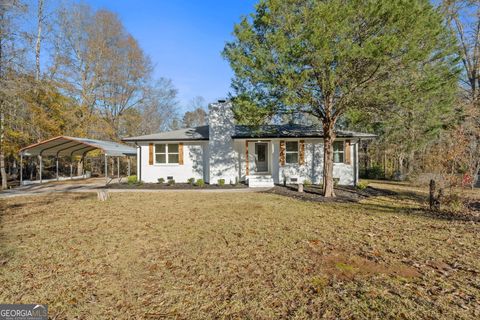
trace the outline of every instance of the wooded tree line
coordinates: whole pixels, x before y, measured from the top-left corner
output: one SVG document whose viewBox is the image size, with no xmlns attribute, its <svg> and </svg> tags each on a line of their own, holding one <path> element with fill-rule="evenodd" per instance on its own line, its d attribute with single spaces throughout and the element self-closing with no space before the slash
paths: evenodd
<svg viewBox="0 0 480 320">
<path fill-rule="evenodd" d="M 313 119 L 322 125 L 325 134 L 324 153 L 324 192 L 326 196 L 334 196 L 333 181 L 333 142 L 335 138 L 334 128 L 351 129 L 376 133 L 379 138 L 369 145 L 367 170 L 375 171 L 380 178 L 417 179 L 426 173 L 437 175 L 451 183 L 474 184 L 480 167 L 479 77 L 480 57 L 480 5 L 478 1 L 466 0 L 431 1 L 427 0 L 384 1 L 348 0 L 261 0 L 252 15 L 245 17 L 234 27 L 234 40 L 226 45 L 224 53 L 235 73 L 233 98 L 237 120 L 247 124 L 257 124 L 290 117 L 293 122 Z"/>
<path fill-rule="evenodd" d="M 411 179 L 426 183 L 431 176 L 424 173 L 434 174 L 450 185 L 474 186 L 477 181 L 480 167 L 480 106 L 479 102 L 480 48 L 480 2 L 470 0 L 445 0 L 438 3 L 437 10 L 441 13 L 446 30 L 452 34 L 455 40 L 453 47 L 456 59 L 454 61 L 458 70 L 458 81 L 447 88 L 449 93 L 443 92 L 443 96 L 449 98 L 443 103 L 434 102 L 440 96 L 427 88 L 420 91 L 426 100 L 405 104 L 392 113 L 371 115 L 353 111 L 348 118 L 352 127 L 357 128 L 370 124 L 372 131 L 379 133 L 379 139 L 369 148 L 373 165 L 382 168 L 384 176 L 390 178 Z"/>
<path fill-rule="evenodd" d="M 205 101 L 200 97 L 193 100 L 184 119 L 179 113 L 178 92 L 171 80 L 164 78 L 155 79 L 153 75 L 154 66 L 137 41 L 125 28 L 117 15 L 107 10 L 94 10 L 86 4 L 72 1 L 59 5 L 56 1 L 44 0 L 0 0 L 0 168 L 3 188 L 6 187 L 7 176 L 13 179 L 18 167 L 18 151 L 21 147 L 58 135 L 66 135 L 118 141 L 123 136 L 141 135 L 205 122 Z"/>
</svg>

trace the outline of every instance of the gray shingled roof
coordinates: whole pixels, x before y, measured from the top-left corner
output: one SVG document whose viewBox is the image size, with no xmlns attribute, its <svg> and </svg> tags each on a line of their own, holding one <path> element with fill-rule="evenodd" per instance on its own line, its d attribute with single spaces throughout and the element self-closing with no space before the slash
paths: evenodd
<svg viewBox="0 0 480 320">
<path fill-rule="evenodd" d="M 236 125 L 235 130 L 234 139 L 256 138 L 308 138 L 323 137 L 323 129 L 318 126 L 288 125 L 272 125 L 252 126 Z M 200 127 L 183 129 L 135 137 L 130 137 L 122 139 L 124 141 L 183 141 L 209 140 L 209 126 L 202 126 Z M 336 130 L 337 137 L 348 137 L 371 138 L 375 137 L 375 134 L 363 133 L 350 131 Z"/>
<path fill-rule="evenodd" d="M 200 127 L 180 129 L 166 132 L 162 132 L 153 134 L 134 137 L 123 138 L 122 141 L 177 141 L 186 141 L 205 140 L 209 139 L 209 126 L 200 126 Z"/>
<path fill-rule="evenodd" d="M 308 138 L 323 137 L 323 128 L 319 126 L 308 126 L 292 124 L 285 125 L 273 125 L 247 126 L 237 125 L 233 139 L 250 138 Z M 352 131 L 336 130 L 337 137 L 349 137 L 372 138 L 376 136 L 374 134 L 354 132 Z"/>
</svg>

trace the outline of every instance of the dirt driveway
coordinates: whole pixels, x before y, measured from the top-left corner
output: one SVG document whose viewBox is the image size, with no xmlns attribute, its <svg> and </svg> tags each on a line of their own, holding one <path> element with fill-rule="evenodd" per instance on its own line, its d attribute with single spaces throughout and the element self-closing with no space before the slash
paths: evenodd
<svg viewBox="0 0 480 320">
<path fill-rule="evenodd" d="M 58 193 L 83 192 L 94 192 L 105 188 L 105 178 L 91 178 L 89 179 L 48 182 L 43 184 L 32 184 L 11 189 L 0 192 L 0 199 L 22 196 L 30 196 L 47 194 Z M 240 189 L 203 189 L 199 190 L 185 189 L 161 189 L 157 190 L 141 189 L 108 189 L 108 192 L 132 193 L 167 192 L 201 192 L 199 193 L 210 192 L 260 192 L 268 190 L 270 188 L 242 188 Z M 113 179 L 110 183 L 117 183 L 117 179 Z"/>
<path fill-rule="evenodd" d="M 18 196 L 33 195 L 54 193 L 75 192 L 85 192 L 92 191 L 103 188 L 105 185 L 105 178 L 89 178 L 91 179 L 73 180 L 54 182 L 50 182 L 42 184 L 31 184 L 7 190 L 0 192 L 0 198 L 6 198 Z"/>
</svg>

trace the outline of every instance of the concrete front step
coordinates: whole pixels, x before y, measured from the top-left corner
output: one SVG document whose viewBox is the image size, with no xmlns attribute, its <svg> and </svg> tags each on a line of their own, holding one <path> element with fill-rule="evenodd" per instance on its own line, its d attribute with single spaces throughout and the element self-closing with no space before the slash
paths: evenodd
<svg viewBox="0 0 480 320">
<path fill-rule="evenodd" d="M 249 176 L 248 179 L 248 184 L 250 188 L 259 188 L 274 187 L 274 182 L 272 177 L 270 176 Z"/>
</svg>

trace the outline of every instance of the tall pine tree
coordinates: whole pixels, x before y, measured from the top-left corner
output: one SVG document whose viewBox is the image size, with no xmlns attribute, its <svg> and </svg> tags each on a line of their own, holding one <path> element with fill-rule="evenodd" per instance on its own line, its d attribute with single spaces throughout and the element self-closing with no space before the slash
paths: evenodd
<svg viewBox="0 0 480 320">
<path fill-rule="evenodd" d="M 448 79 L 455 76 L 453 48 L 453 39 L 442 23 L 442 18 L 428 0 L 408 0 L 394 1 L 372 0 L 262 0 L 256 7 L 256 12 L 236 25 L 234 31 L 235 39 L 225 46 L 224 55 L 229 61 L 236 75 L 234 82 L 240 102 L 236 108 L 236 114 L 241 118 L 248 113 L 256 113 L 268 116 L 284 112 L 307 113 L 322 121 L 324 136 L 324 196 L 329 197 L 335 196 L 333 188 L 333 143 L 335 139 L 335 124 L 351 108 L 391 108 L 399 90 L 404 90 L 417 78 L 408 75 L 421 72 L 423 68 L 440 68 Z M 422 90 L 441 90 L 441 86 L 448 86 L 451 82 L 435 76 L 427 80 L 421 77 L 422 82 L 427 81 L 428 85 L 422 85 Z M 409 81 L 402 81 L 398 75 L 405 77 Z"/>
</svg>

